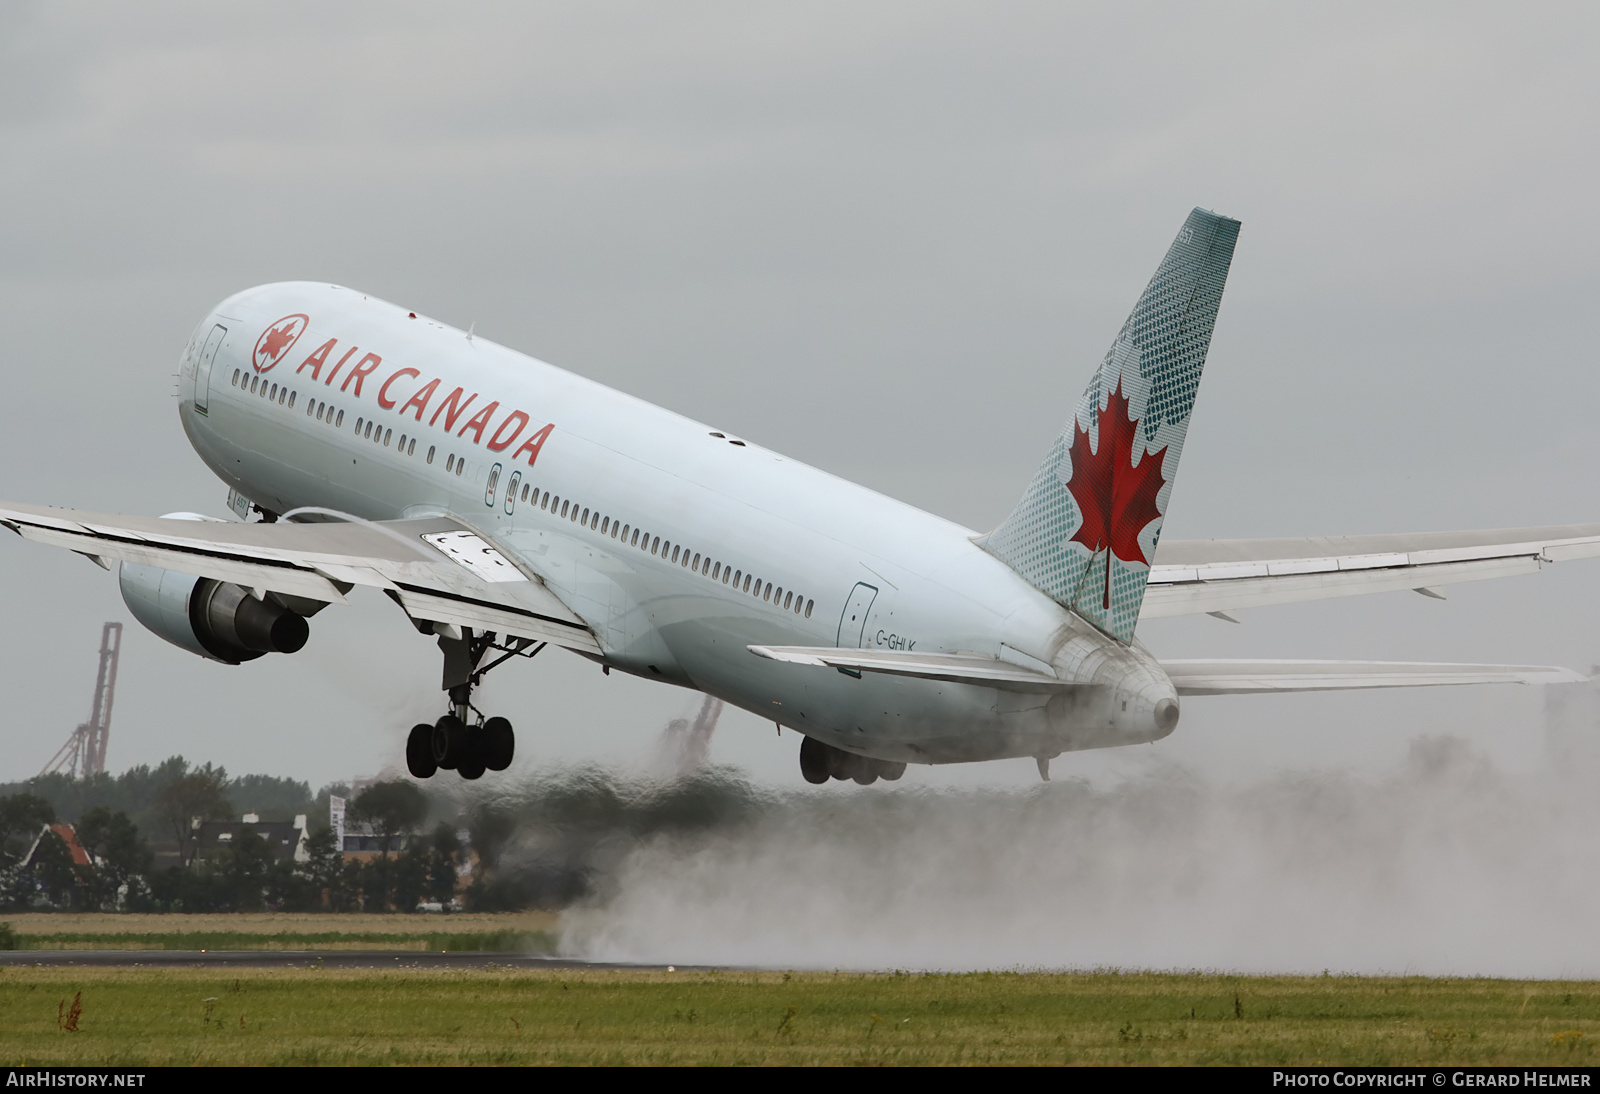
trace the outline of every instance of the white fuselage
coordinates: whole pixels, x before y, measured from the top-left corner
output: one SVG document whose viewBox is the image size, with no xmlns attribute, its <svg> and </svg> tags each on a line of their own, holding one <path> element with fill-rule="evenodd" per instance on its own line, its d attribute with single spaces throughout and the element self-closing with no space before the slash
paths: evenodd
<svg viewBox="0 0 1600 1094">
<path fill-rule="evenodd" d="M 262 286 L 227 299 L 199 325 L 183 357 L 180 418 L 198 454 L 230 486 L 271 512 L 318 505 L 375 520 L 448 513 L 515 554 L 594 630 L 608 666 L 697 689 L 843 749 L 887 760 L 958 762 L 1141 742 L 1163 736 L 1148 712 L 1172 687 L 1143 647 L 1114 643 L 977 546 L 966 528 L 511 350 L 345 288 L 312 282 Z M 973 653 L 1052 668 L 1061 678 L 1095 685 L 1057 696 L 787 664 L 752 656 L 750 644 Z M 265 341 L 270 328 L 286 331 L 287 347 Z"/>
</svg>

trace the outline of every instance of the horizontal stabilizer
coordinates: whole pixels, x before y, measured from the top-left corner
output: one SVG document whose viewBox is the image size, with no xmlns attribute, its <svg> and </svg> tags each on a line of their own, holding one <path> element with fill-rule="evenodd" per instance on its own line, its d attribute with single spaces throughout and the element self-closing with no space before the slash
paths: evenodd
<svg viewBox="0 0 1600 1094">
<path fill-rule="evenodd" d="M 750 645 L 748 649 L 755 655 L 771 660 L 814 667 L 828 667 L 851 673 L 871 672 L 1026 692 L 1049 692 L 1079 686 L 1051 675 L 993 658 L 971 654 L 944 654 L 823 647 L 789 647 Z"/>
<path fill-rule="evenodd" d="M 1147 618 L 1206 613 L 1391 591 L 1400 591 L 1538 572 L 1543 564 L 1600 556 L 1600 524 L 1450 532 L 1247 540 L 1162 541 L 1149 577 L 1142 615 Z"/>
<path fill-rule="evenodd" d="M 1566 668 L 1543 666 L 1406 662 L 1284 660 L 1174 660 L 1161 663 L 1180 695 L 1215 695 L 1508 683 L 1537 684 L 1581 682 L 1587 678 Z"/>
</svg>

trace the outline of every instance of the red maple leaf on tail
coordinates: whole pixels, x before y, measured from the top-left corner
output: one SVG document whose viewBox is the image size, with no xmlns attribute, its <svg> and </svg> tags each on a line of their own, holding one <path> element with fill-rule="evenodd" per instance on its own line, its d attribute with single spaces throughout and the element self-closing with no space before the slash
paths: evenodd
<svg viewBox="0 0 1600 1094">
<path fill-rule="evenodd" d="M 1107 548 L 1122 561 L 1149 564 L 1137 539 L 1144 528 L 1162 515 L 1156 504 L 1156 497 L 1165 482 L 1161 474 L 1165 449 L 1146 453 L 1136 467 L 1132 458 L 1138 422 L 1129 415 L 1130 400 L 1122 394 L 1121 378 L 1106 407 L 1099 413 L 1097 450 L 1091 450 L 1089 433 L 1076 422 L 1070 453 L 1073 473 L 1066 484 L 1082 513 L 1083 523 L 1071 539 L 1096 553 Z M 1104 609 L 1109 610 L 1110 559 L 1107 559 Z"/>
</svg>

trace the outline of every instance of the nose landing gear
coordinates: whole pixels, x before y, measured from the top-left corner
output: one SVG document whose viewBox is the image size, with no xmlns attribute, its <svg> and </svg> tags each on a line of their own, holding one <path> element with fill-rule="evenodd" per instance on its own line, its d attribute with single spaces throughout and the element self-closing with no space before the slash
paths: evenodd
<svg viewBox="0 0 1600 1094">
<path fill-rule="evenodd" d="M 471 703 L 472 692 L 484 674 L 513 657 L 534 657 L 547 645 L 518 637 L 499 643 L 492 632 L 476 634 L 463 628 L 459 638 L 442 634 L 437 641 L 444 655 L 443 687 L 449 695 L 451 710 L 432 724 L 416 724 L 408 736 L 406 754 L 408 771 L 416 778 L 429 778 L 440 769 L 455 770 L 466 780 L 478 780 L 487 770 L 500 771 L 510 766 L 515 750 L 514 730 L 509 720 L 499 716 L 486 717 Z M 479 663 L 490 650 L 500 650 L 503 655 L 480 668 Z"/>
</svg>

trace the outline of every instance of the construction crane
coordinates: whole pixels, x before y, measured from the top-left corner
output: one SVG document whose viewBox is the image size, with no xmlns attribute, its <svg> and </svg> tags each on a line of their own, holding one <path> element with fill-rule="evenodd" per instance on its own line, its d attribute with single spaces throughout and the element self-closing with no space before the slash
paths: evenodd
<svg viewBox="0 0 1600 1094">
<path fill-rule="evenodd" d="M 87 778 L 104 772 L 122 629 L 121 622 L 109 621 L 104 624 L 100 649 L 98 674 L 89 721 L 78 726 L 40 773 L 41 777 L 65 769 L 70 776 Z"/>
<path fill-rule="evenodd" d="M 658 766 L 675 776 L 687 775 L 705 766 L 709 759 L 711 739 L 724 706 L 723 701 L 704 694 L 698 712 L 692 722 L 687 718 L 674 719 L 666 727 L 658 743 L 657 754 Z"/>
</svg>

